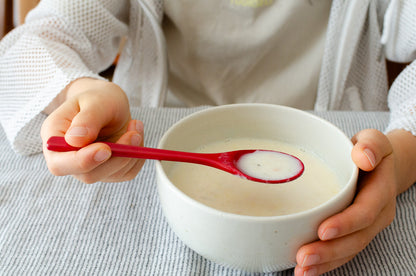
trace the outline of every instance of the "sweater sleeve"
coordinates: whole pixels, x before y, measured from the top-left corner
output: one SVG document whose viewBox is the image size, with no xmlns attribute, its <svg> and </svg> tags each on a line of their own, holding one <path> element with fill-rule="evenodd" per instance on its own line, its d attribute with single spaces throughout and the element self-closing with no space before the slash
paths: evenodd
<svg viewBox="0 0 416 276">
<path fill-rule="evenodd" d="M 388 99 L 389 108 L 391 112 L 390 119 L 386 132 L 396 129 L 404 129 L 416 136 L 416 61 L 414 61 L 405 68 L 395 80 L 390 89 Z"/>
<path fill-rule="evenodd" d="M 385 47 L 386 57 L 393 61 L 410 63 L 400 74 L 395 80 L 390 89 L 388 99 L 389 108 L 391 112 L 391 117 L 386 132 L 396 129 L 404 129 L 416 136 L 416 60 L 416 23 L 416 1 L 410 0 L 391 0 L 384 17 L 384 23 L 382 41 Z"/>
<path fill-rule="evenodd" d="M 26 155 L 36 153 L 41 151 L 40 127 L 46 116 L 42 112 L 57 95 L 72 81 L 82 77 L 101 78 L 98 73 L 110 65 L 117 54 L 121 38 L 126 35 L 128 26 L 128 1 L 120 0 L 116 1 L 106 0 L 43 0 L 27 17 L 26 22 L 9 33 L 0 43 L 0 122 L 12 147 L 16 152 Z"/>
</svg>

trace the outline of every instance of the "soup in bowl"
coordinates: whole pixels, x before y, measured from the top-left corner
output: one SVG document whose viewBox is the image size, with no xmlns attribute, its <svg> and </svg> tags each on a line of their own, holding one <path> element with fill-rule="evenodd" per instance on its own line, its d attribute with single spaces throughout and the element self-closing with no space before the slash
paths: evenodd
<svg viewBox="0 0 416 276">
<path fill-rule="evenodd" d="M 283 106 L 264 104 L 236 104 L 210 108 L 192 114 L 173 125 L 164 135 L 159 144 L 160 148 L 183 151 L 204 152 L 218 152 L 245 149 L 261 149 L 281 151 L 296 156 L 303 162 L 305 167 L 302 175 L 294 181 L 280 184 L 267 184 L 250 181 L 213 168 L 200 165 L 165 161 L 156 163 L 159 196 L 162 209 L 171 228 L 182 241 L 192 249 L 208 259 L 226 266 L 251 272 L 264 272 L 279 271 L 295 266 L 295 255 L 301 245 L 317 240 L 317 228 L 323 220 L 347 207 L 354 197 L 358 170 L 350 156 L 352 144 L 349 138 L 340 130 L 332 124 L 307 112 Z M 256 170 L 257 163 L 246 165 L 252 170 Z"/>
</svg>

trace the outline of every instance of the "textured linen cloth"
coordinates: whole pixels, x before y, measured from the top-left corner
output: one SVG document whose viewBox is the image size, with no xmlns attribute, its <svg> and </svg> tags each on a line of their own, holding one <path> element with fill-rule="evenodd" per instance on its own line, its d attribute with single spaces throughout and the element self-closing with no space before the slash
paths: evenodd
<svg viewBox="0 0 416 276">
<path fill-rule="evenodd" d="M 0 128 L 0 220 L 0 275 L 199 275 L 221 275 L 280 276 L 293 275 L 293 270 L 263 274 L 252 274 L 224 267 L 207 260 L 191 250 L 180 241 L 170 229 L 164 217 L 159 204 L 156 186 L 154 161 L 148 161 L 137 177 L 133 181 L 118 183 L 98 183 L 90 185 L 81 183 L 69 176 L 57 177 L 50 174 L 41 154 L 26 157 L 15 154 L 6 140 L 4 131 Z M 326 275 L 416 275 L 416 185 L 398 197 L 396 218 L 392 224 L 376 236 L 366 249 L 359 254 L 350 262 Z M 142 119 L 145 124 L 145 145 L 155 147 L 166 130 L 179 119 L 202 108 L 186 109 L 142 109 L 132 108 L 133 117 Z M 383 130 L 388 121 L 388 112 L 347 112 L 314 112 L 339 126 L 349 137 L 361 129 L 370 127 Z"/>
</svg>

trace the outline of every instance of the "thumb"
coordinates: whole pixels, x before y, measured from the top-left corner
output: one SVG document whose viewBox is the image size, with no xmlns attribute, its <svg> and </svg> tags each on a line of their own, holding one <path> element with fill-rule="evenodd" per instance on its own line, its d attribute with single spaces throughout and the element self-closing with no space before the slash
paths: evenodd
<svg viewBox="0 0 416 276">
<path fill-rule="evenodd" d="M 65 134 L 65 139 L 67 143 L 73 146 L 78 147 L 82 147 L 86 145 L 91 143 L 96 140 L 102 128 L 108 125 L 111 120 L 111 113 L 105 107 L 101 106 L 97 103 L 92 103 L 90 104 L 86 104 L 80 105 L 80 109 L 78 113 L 73 117 L 70 126 Z"/>
<path fill-rule="evenodd" d="M 389 141 L 387 137 L 381 132 L 375 129 L 367 129 L 361 131 L 355 135 L 352 139 L 354 146 L 351 153 L 351 157 L 359 169 L 366 171 L 370 171 L 374 169 L 381 161 L 384 158 L 392 153 L 392 146 Z"/>
</svg>

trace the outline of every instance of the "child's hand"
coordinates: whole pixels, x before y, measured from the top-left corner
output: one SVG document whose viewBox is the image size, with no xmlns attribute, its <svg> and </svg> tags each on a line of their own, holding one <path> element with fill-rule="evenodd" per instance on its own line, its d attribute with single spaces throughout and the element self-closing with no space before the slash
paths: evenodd
<svg viewBox="0 0 416 276">
<path fill-rule="evenodd" d="M 86 183 L 93 183 L 99 181 L 123 181 L 133 179 L 142 167 L 145 160 L 116 157 L 111 157 L 111 149 L 106 145 L 95 141 L 108 141 L 139 146 L 143 144 L 143 124 L 139 121 L 131 120 L 128 100 L 124 92 L 116 85 L 110 82 L 90 79 L 81 79 L 72 83 L 65 93 L 65 99 L 46 119 L 41 130 L 41 135 L 43 142 L 43 151 L 49 170 L 56 175 L 72 175 L 76 178 Z M 46 143 L 50 136 L 65 136 L 66 142 L 70 145 L 83 148 L 78 151 L 70 152 L 54 152 L 46 149 Z"/>
<path fill-rule="evenodd" d="M 415 170 L 404 163 L 415 164 L 414 158 L 415 150 L 408 150 L 416 147 L 416 138 L 408 132 L 399 130 L 394 132 L 388 137 L 376 130 L 363 130 L 353 138 L 354 147 L 352 151 L 352 159 L 361 170 L 357 190 L 357 194 L 352 205 L 343 211 L 325 220 L 318 229 L 318 235 L 320 240 L 303 246 L 298 250 L 296 258 L 297 264 L 294 275 L 318 275 L 334 269 L 349 261 L 367 246 L 376 235 L 390 224 L 395 216 L 396 198 L 397 194 L 405 190 L 415 182 Z"/>
</svg>

